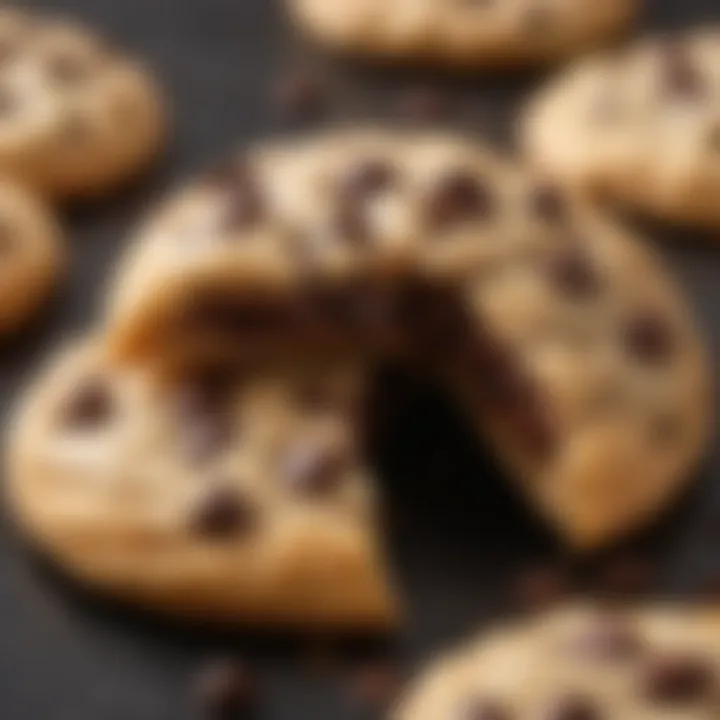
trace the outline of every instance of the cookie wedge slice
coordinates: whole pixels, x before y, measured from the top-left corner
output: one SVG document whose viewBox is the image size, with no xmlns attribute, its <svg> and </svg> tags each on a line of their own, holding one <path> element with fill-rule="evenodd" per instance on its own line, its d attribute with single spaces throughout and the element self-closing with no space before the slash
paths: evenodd
<svg viewBox="0 0 720 720">
<path fill-rule="evenodd" d="M 376 505 L 371 481 L 357 453 L 362 379 L 350 368 L 312 368 L 287 374 L 246 375 L 224 367 L 186 369 L 164 375 L 139 369 L 120 369 L 109 362 L 99 341 L 89 340 L 62 352 L 28 393 L 16 417 L 7 450 L 9 495 L 16 519 L 39 549 L 87 586 L 101 592 L 179 618 L 296 629 L 383 630 L 392 626 L 398 612 L 386 575 L 376 527 Z"/>
</svg>

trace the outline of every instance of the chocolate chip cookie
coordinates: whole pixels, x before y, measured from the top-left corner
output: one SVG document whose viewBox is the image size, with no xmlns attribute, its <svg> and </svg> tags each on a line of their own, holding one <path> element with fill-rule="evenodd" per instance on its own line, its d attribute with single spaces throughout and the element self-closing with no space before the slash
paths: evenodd
<svg viewBox="0 0 720 720">
<path fill-rule="evenodd" d="M 475 67 L 529 64 L 554 60 L 587 50 L 616 34 L 631 22 L 637 7 L 637 0 L 607 0 L 589 5 L 581 0 L 420 0 L 389 3 L 379 0 L 287 0 L 290 13 L 295 23 L 309 36 L 325 45 L 345 51 L 404 61 L 417 61 L 441 65 Z"/>
<path fill-rule="evenodd" d="M 703 347 L 690 313 L 656 257 L 637 238 L 545 180 L 509 164 L 468 140 L 439 135 L 343 134 L 267 146 L 235 158 L 190 186 L 153 215 L 122 267 L 110 302 L 108 327 L 112 354 L 124 360 L 202 355 L 242 357 L 244 361 L 282 357 L 330 357 L 349 353 L 359 361 L 393 358 L 443 376 L 490 436 L 526 494 L 574 546 L 587 547 L 606 542 L 655 516 L 680 491 L 706 442 L 710 411 L 709 372 Z"/>
<path fill-rule="evenodd" d="M 17 519 L 41 549 L 91 588 L 170 614 L 188 618 L 302 628 L 383 629 L 393 625 L 396 609 L 384 572 L 375 523 L 376 504 L 372 485 L 358 452 L 363 378 L 351 368 L 293 367 L 292 373 L 247 374 L 225 366 L 194 366 L 159 374 L 147 368 L 120 368 L 108 361 L 102 341 L 94 339 L 62 351 L 28 394 L 12 427 L 8 457 L 9 496 Z"/>
<path fill-rule="evenodd" d="M 0 171 L 51 197 L 96 195 L 112 188 L 144 168 L 159 150 L 165 131 L 160 93 L 150 73 L 136 61 L 120 53 L 91 32 L 75 24 L 19 10 L 0 9 Z"/>
<path fill-rule="evenodd" d="M 720 207 L 717 201 L 720 190 L 720 125 L 718 120 L 720 33 L 717 29 L 703 29 L 676 35 L 643 39 L 623 50 L 612 51 L 580 61 L 554 80 L 530 103 L 521 126 L 522 140 L 530 159 L 542 169 L 571 186 L 664 220 L 714 228 L 720 227 Z"/>
<path fill-rule="evenodd" d="M 686 720 L 709 720 L 716 715 L 720 680 L 720 620 L 716 610 L 669 606 L 628 611 L 580 607 L 568 608 L 490 633 L 487 637 L 442 659 L 412 688 L 393 716 L 399 720 L 418 720 L 443 717 L 503 720 L 523 720 L 536 717 L 556 720 L 597 719 L 611 717 L 647 719 L 665 716 Z"/>
</svg>

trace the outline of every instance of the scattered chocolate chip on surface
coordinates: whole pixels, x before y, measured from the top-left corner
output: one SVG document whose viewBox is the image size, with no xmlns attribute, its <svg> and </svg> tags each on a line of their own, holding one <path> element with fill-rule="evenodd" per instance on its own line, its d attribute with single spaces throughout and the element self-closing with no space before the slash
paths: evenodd
<svg viewBox="0 0 720 720">
<path fill-rule="evenodd" d="M 327 99 L 327 91 L 318 73 L 306 68 L 288 68 L 277 78 L 274 90 L 274 98 L 277 105 L 284 115 L 292 119 L 305 119 L 317 115 L 324 109 Z"/>
<path fill-rule="evenodd" d="M 259 703 L 260 690 L 257 677 L 247 666 L 237 661 L 223 660 L 213 662 L 201 670 L 196 681 L 195 690 L 199 707 L 202 714 L 202 720 L 234 720 L 247 717 L 254 713 Z"/>
</svg>

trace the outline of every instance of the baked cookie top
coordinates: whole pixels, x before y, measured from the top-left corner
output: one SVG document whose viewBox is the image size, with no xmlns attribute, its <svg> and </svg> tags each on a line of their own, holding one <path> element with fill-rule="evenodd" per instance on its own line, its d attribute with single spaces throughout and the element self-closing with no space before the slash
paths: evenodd
<svg viewBox="0 0 720 720">
<path fill-rule="evenodd" d="M 716 200 L 720 191 L 720 154 L 717 149 L 720 136 L 720 31 L 716 28 L 704 28 L 676 35 L 643 39 L 622 50 L 610 51 L 575 63 L 531 101 L 521 124 L 522 141 L 531 160 L 547 172 L 572 185 L 666 219 L 717 227 L 720 223 L 720 208 Z"/>
<path fill-rule="evenodd" d="M 9 333 L 19 329 L 46 299 L 65 267 L 65 249 L 60 228 L 50 210 L 39 200 L 12 182 L 0 177 L 0 333 Z"/>
<path fill-rule="evenodd" d="M 394 716 L 399 720 L 417 720 L 454 717 L 520 720 L 539 717 L 556 719 L 617 717 L 645 720 L 667 717 L 676 720 L 709 720 L 716 717 L 720 687 L 720 617 L 716 609 L 703 610 L 687 607 L 661 607 L 627 611 L 574 606 L 494 632 L 439 661 L 416 683 Z"/>
<path fill-rule="evenodd" d="M 91 32 L 76 24 L 20 10 L 2 8 L 0 12 L 0 170 L 51 197 L 98 194 L 121 182 L 144 166 L 158 151 L 165 131 L 159 91 L 147 70 L 134 60 L 116 51 Z"/>
<path fill-rule="evenodd" d="M 389 3 L 381 0 L 287 0 L 290 12 L 297 25 L 312 37 L 327 45 L 345 50 L 405 60 L 423 61 L 446 65 L 485 66 L 522 64 L 555 59 L 585 50 L 613 35 L 630 23 L 636 11 L 637 0 L 607 0 L 589 5 L 581 0 L 405 0 Z"/>
<path fill-rule="evenodd" d="M 395 610 L 386 580 L 376 532 L 374 492 L 358 453 L 363 379 L 351 368 L 294 367 L 293 372 L 250 376 L 224 367 L 186 368 L 167 373 L 116 368 L 107 360 L 100 340 L 90 340 L 61 352 L 29 393 L 14 424 L 7 449 L 9 494 L 18 521 L 43 550 L 90 586 L 169 613 L 218 620 L 294 626 L 383 627 L 393 623 Z"/>
<path fill-rule="evenodd" d="M 644 522 L 666 505 L 684 483 L 707 438 L 710 412 L 709 374 L 704 351 L 687 308 L 654 255 L 638 239 L 546 182 L 500 160 L 468 140 L 441 136 L 349 133 L 267 146 L 246 154 L 181 192 L 151 217 L 121 270 L 110 305 L 109 326 L 111 352 L 124 359 L 209 354 L 327 357 L 339 351 L 370 360 L 391 355 L 444 374 L 496 442 L 527 494 L 573 544 L 584 547 L 600 544 Z"/>
</svg>

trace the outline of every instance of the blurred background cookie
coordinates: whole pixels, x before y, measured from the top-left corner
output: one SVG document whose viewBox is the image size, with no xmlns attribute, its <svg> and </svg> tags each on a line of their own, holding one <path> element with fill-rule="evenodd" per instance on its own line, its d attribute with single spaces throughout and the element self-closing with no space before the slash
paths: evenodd
<svg viewBox="0 0 720 720">
<path fill-rule="evenodd" d="M 522 141 L 532 162 L 567 184 L 664 220 L 714 228 L 720 227 L 720 131 L 720 29 L 704 28 L 695 31 L 641 40 L 626 47 L 580 61 L 555 79 L 530 103 L 521 126 Z"/>
<path fill-rule="evenodd" d="M 0 171 L 52 198 L 99 195 L 122 183 L 145 167 L 157 154 L 164 140 L 165 124 L 159 90 L 148 70 L 135 60 L 120 53 L 90 31 L 76 24 L 20 10 L 0 9 Z"/>
<path fill-rule="evenodd" d="M 40 201 L 11 181 L 0 179 L 0 335 L 11 333 L 21 328 L 47 299 L 65 268 L 66 250 L 59 226 L 48 208 Z"/>
<path fill-rule="evenodd" d="M 411 689 L 394 716 L 400 720 L 430 720 L 441 717 L 486 718 L 518 718 L 541 717 L 561 720 L 615 717 L 650 719 L 665 715 L 685 720 L 712 717 L 720 684 L 720 619 L 714 607 L 661 606 L 632 610 L 589 606 L 568 607 L 496 630 L 438 661 Z"/>
<path fill-rule="evenodd" d="M 480 67 L 530 64 L 555 60 L 589 49 L 615 35 L 630 23 L 636 12 L 638 0 L 608 0 L 589 4 L 580 0 L 429 0 L 397 2 L 376 0 L 286 0 L 291 15 L 302 31 L 322 44 L 344 51 L 403 61 L 416 61 L 448 66 Z"/>
</svg>

